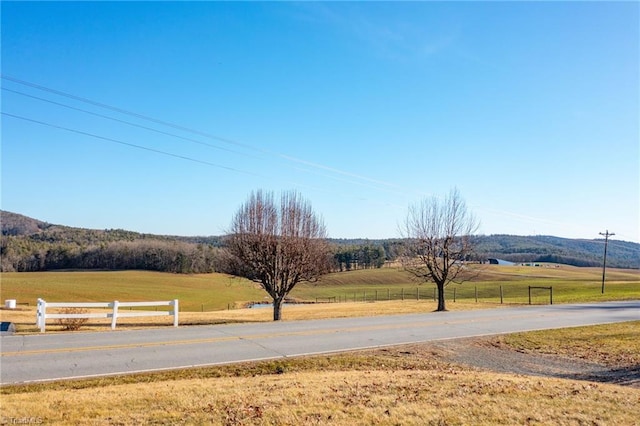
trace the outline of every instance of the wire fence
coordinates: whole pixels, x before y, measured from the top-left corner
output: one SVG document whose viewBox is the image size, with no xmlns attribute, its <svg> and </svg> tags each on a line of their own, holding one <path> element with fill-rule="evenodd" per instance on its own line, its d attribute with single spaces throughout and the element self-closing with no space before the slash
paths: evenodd
<svg viewBox="0 0 640 426">
<path fill-rule="evenodd" d="M 526 286 L 512 286 L 504 285 L 486 286 L 452 285 L 445 288 L 445 298 L 447 302 L 507 304 L 553 304 L 553 292 L 552 287 Z M 438 294 L 435 286 L 398 287 L 374 289 L 368 288 L 328 292 L 323 292 L 316 296 L 307 296 L 300 298 L 286 299 L 285 305 L 296 304 L 317 304 L 359 302 L 404 301 L 437 301 Z M 265 296 L 264 300 L 254 302 L 238 303 L 227 303 L 226 311 L 244 308 L 258 308 L 271 306 L 271 300 Z M 218 305 L 211 305 L 204 303 L 195 309 L 201 312 L 208 312 L 222 310 Z"/>
<path fill-rule="evenodd" d="M 499 285 L 494 287 L 486 286 L 450 286 L 445 289 L 445 299 L 450 302 L 498 303 L 503 304 L 511 303 L 516 304 L 553 304 L 553 292 L 552 287 L 524 286 L 511 287 Z M 380 301 L 427 300 L 436 301 L 438 297 L 437 287 L 423 287 L 376 289 L 377 290 L 366 289 L 337 293 L 331 296 L 315 297 L 315 303 L 375 302 Z"/>
</svg>

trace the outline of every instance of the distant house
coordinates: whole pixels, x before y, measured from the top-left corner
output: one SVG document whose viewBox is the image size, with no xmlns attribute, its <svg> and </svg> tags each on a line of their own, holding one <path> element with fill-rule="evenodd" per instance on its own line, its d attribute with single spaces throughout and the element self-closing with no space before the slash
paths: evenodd
<svg viewBox="0 0 640 426">
<path fill-rule="evenodd" d="M 500 259 L 494 258 L 488 258 L 489 264 L 500 265 L 506 265 L 511 266 L 515 265 L 515 263 Z"/>
</svg>

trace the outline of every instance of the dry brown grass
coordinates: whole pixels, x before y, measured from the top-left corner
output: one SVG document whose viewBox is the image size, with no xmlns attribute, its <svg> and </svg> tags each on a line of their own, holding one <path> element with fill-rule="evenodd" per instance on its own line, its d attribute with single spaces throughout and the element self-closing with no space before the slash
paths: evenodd
<svg viewBox="0 0 640 426">
<path fill-rule="evenodd" d="M 435 302 L 429 301 L 404 300 L 406 301 L 357 302 L 316 304 L 302 304 L 283 307 L 283 317 L 285 321 L 312 319 L 386 315 L 432 312 L 438 307 Z M 265 322 L 272 321 L 273 317 L 272 308 L 263 308 L 237 309 L 208 312 L 180 312 L 179 321 L 181 325 L 198 325 L 245 322 Z M 35 324 L 36 312 L 34 307 L 22 307 L 14 310 L 0 309 L 0 320 L 13 322 L 17 328 L 18 332 L 27 333 L 39 331 Z M 118 318 L 117 328 L 129 328 L 156 326 L 171 326 L 173 322 L 173 316 L 156 317 Z M 449 310 L 461 310 L 482 309 L 505 306 L 491 303 L 451 303 L 447 304 Z M 82 326 L 83 331 L 105 331 L 110 330 L 111 319 L 91 319 L 88 323 Z M 62 327 L 52 321 L 47 323 L 47 332 L 61 331 Z M 89 310 L 95 313 L 99 310 Z"/>
<path fill-rule="evenodd" d="M 598 363 L 610 367 L 617 367 L 640 366 L 640 321 L 598 325 L 596 326 L 558 329 L 551 332 L 547 330 L 543 331 L 510 334 L 496 337 L 496 342 L 523 352 L 559 355 L 568 358 L 576 358 Z"/>
<path fill-rule="evenodd" d="M 283 308 L 283 320 L 298 320 L 332 318 L 389 315 L 432 312 L 436 310 L 437 303 L 427 300 L 407 300 L 401 301 L 356 302 L 290 305 Z M 213 313 L 209 318 L 214 318 L 220 320 L 247 321 L 272 321 L 272 309 L 266 308 L 252 309 L 221 311 Z M 494 308 L 502 305 L 490 303 L 451 303 L 446 306 L 450 311 Z M 193 318 L 199 318 L 196 314 Z"/>
<path fill-rule="evenodd" d="M 426 347 L 413 346 L 341 355 L 264 363 L 262 369 L 252 364 L 191 372 L 195 377 L 146 383 L 112 384 L 117 379 L 86 388 L 67 383 L 66 389 L 53 386 L 31 391 L 2 395 L 4 419 L 35 417 L 48 424 L 158 424 L 275 425 L 325 424 L 334 425 L 460 425 L 475 424 L 634 425 L 639 417 L 640 390 L 611 385 L 556 379 L 537 378 L 477 371 L 435 359 Z"/>
</svg>

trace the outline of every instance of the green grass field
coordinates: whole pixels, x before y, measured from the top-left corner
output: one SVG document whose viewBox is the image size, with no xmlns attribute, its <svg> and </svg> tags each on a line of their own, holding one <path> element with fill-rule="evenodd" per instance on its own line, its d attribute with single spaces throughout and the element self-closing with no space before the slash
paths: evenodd
<svg viewBox="0 0 640 426">
<path fill-rule="evenodd" d="M 454 299 L 461 301 L 475 301 L 477 292 L 478 302 L 500 303 L 501 286 L 504 303 L 528 303 L 529 287 L 553 287 L 553 303 L 563 303 L 614 300 L 627 300 L 640 298 L 640 270 L 608 269 L 605 284 L 605 294 L 601 293 L 602 270 L 598 268 L 581 268 L 563 265 L 550 264 L 538 267 L 530 267 L 479 265 L 473 272 L 474 278 L 461 284 L 451 283 L 446 290 L 447 301 L 453 303 Z M 292 296 L 303 299 L 309 299 L 334 297 L 338 300 L 353 301 L 399 299 L 433 299 L 435 286 L 430 283 L 418 283 L 407 273 L 397 268 L 383 268 L 330 274 L 324 277 L 317 283 L 304 283 L 292 290 Z M 549 290 L 532 289 L 532 303 L 550 303 Z"/>
<path fill-rule="evenodd" d="M 41 298 L 49 302 L 107 302 L 116 300 L 123 301 L 150 301 L 179 299 L 181 311 L 219 310 L 239 307 L 241 303 L 262 300 L 266 294 L 256 284 L 244 279 L 221 274 L 186 275 L 143 271 L 79 271 L 77 272 L 52 272 L 8 273 L 2 274 L 0 300 L 16 299 L 18 303 L 28 303 L 32 306 L 36 304 L 37 299 Z"/>
<path fill-rule="evenodd" d="M 12 299 L 34 306 L 38 297 L 51 302 L 140 301 L 180 299 L 181 311 L 190 312 L 222 310 L 242 307 L 248 302 L 268 301 L 268 295 L 256 284 L 244 279 L 222 274 L 183 275 L 142 271 L 67 271 L 63 272 L 5 273 L 1 275 L 0 300 Z M 500 287 L 502 287 L 503 303 L 528 303 L 528 286 L 553 287 L 553 301 L 556 303 L 640 299 L 640 270 L 608 269 L 605 294 L 601 294 L 601 269 L 549 265 L 541 267 L 483 266 L 474 280 L 448 286 L 446 292 L 448 303 L 454 303 L 454 290 L 456 301 L 475 302 L 476 292 L 479 302 L 500 303 Z M 433 299 L 434 284 L 415 282 L 410 275 L 398 268 L 383 268 L 328 274 L 316 283 L 301 283 L 290 294 L 294 299 L 308 301 L 356 301 Z M 549 303 L 549 290 L 532 290 L 532 303 Z"/>
</svg>

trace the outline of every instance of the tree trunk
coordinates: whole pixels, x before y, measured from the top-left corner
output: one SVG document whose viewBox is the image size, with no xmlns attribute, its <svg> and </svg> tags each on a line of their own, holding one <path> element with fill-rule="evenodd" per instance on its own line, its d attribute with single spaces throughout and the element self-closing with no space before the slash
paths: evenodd
<svg viewBox="0 0 640 426">
<path fill-rule="evenodd" d="M 437 284 L 438 294 L 438 305 L 437 310 L 438 312 L 442 311 L 446 311 L 445 300 L 445 296 L 444 292 L 445 288 L 444 283 L 439 283 Z"/>
<path fill-rule="evenodd" d="M 273 298 L 273 320 L 278 322 L 281 318 L 281 314 L 282 306 L 284 299 L 283 297 Z"/>
</svg>

